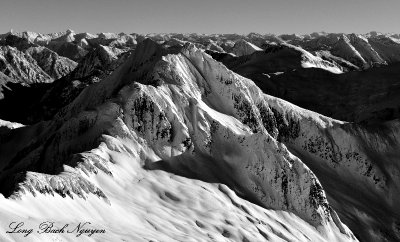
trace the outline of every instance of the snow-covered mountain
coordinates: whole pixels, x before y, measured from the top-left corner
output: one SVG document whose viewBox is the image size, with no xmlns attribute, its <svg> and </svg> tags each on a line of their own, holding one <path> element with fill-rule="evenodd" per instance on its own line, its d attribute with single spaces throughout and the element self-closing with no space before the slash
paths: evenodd
<svg viewBox="0 0 400 242">
<path fill-rule="evenodd" d="M 25 52 L 35 59 L 40 67 L 51 77 L 55 80 L 67 75 L 73 71 L 77 67 L 77 63 L 65 57 L 63 57 L 45 47 L 29 47 Z"/>
<path fill-rule="evenodd" d="M 300 36 L 299 38 L 286 40 L 291 44 L 300 46 L 310 51 L 316 51 L 323 50 L 328 51 L 333 55 L 341 58 L 352 63 L 360 68 L 366 69 L 375 66 L 385 65 L 397 62 L 400 60 L 400 43 L 395 36 L 397 35 L 383 34 L 371 34 L 371 33 L 360 35 L 362 34 L 331 34 L 323 33 L 319 35 L 307 36 Z"/>
<path fill-rule="evenodd" d="M 35 83 L 50 83 L 70 73 L 77 65 L 77 63 L 65 57 L 61 56 L 47 48 L 36 44 L 27 38 L 20 37 L 11 33 L 6 35 L 3 40 L 0 40 L 2 65 L 1 70 L 2 73 L 9 77 L 12 82 L 19 83 L 23 85 L 27 85 Z"/>
<path fill-rule="evenodd" d="M 44 82 L 52 82 L 53 80 L 49 75 L 40 68 L 35 60 L 31 56 L 20 51 L 16 48 L 8 46 L 0 46 L 0 71 L 7 76 L 14 82 L 19 82 L 23 84 L 39 83 Z"/>
<path fill-rule="evenodd" d="M 241 40 L 236 41 L 234 45 L 231 50 L 232 53 L 238 56 L 248 55 L 252 54 L 257 51 L 262 51 L 262 49 L 251 43 L 241 39 Z"/>
<path fill-rule="evenodd" d="M 309 49 L 293 43 L 321 38 L 328 43 L 325 32 L 307 36 L 237 35 L 158 34 L 149 35 L 121 34 L 78 34 L 68 31 L 51 35 L 29 34 L 29 40 L 26 53 L 6 45 L 2 47 L 27 56 L 32 63 L 37 63 L 33 50 L 53 50 L 59 57 L 63 56 L 54 46 L 68 45 L 85 51 L 77 60 L 76 68 L 50 84 L 26 86 L 20 93 L 13 85 L 9 94 L 15 99 L 4 98 L 0 103 L 0 118 L 4 119 L 2 107 L 10 106 L 23 95 L 34 92 L 29 108 L 39 115 L 46 116 L 33 107 L 45 107 L 52 114 L 26 125 L 12 120 L 0 120 L 0 232 L 12 221 L 20 219 L 33 226 L 45 219 L 59 224 L 75 224 L 89 219 L 92 225 L 107 231 L 103 234 L 82 235 L 82 240 L 176 241 L 395 241 L 400 239 L 400 212 L 397 202 L 400 198 L 400 167 L 397 161 L 400 156 L 400 122 L 397 115 L 384 118 L 371 125 L 342 121 L 297 106 L 298 98 L 292 103 L 266 93 L 273 91 L 287 97 L 304 96 L 305 100 L 313 100 L 307 90 L 314 90 L 325 110 L 332 110 L 338 101 L 319 99 L 339 95 L 347 103 L 342 108 L 362 118 L 392 107 L 394 113 L 399 104 L 397 97 L 396 65 L 370 49 L 375 49 L 369 38 L 341 36 L 324 48 Z M 345 54 L 335 55 L 333 47 L 343 42 L 353 52 L 357 51 L 364 61 L 362 65 Z M 70 234 L 33 234 L 29 235 L 30 241 L 72 239 Z M 19 241 L 24 235 L 1 233 L 1 240 Z M 0 78 L 0 84 L 7 88 L 8 76 L 6 72 Z M 38 44 L 37 37 L 47 40 L 46 45 Z M 43 71 L 43 64 L 31 67 Z M 381 86 L 373 80 L 379 77 Z"/>
<path fill-rule="evenodd" d="M 310 58 L 304 58 L 303 52 L 292 48 L 288 48 L 283 45 L 278 45 L 268 49 L 264 52 L 258 52 L 250 56 L 236 57 L 230 55 L 213 52 L 209 52 L 215 59 L 220 61 L 233 71 L 252 80 L 266 93 L 284 99 L 302 107 L 337 119 L 354 122 L 370 123 L 393 120 L 400 117 L 400 83 L 398 79 L 400 72 L 399 63 L 390 64 L 361 71 L 347 71 L 351 68 L 358 69 L 350 64 L 345 67 L 346 63 L 337 62 L 333 64 L 324 60 L 326 56 L 316 58 L 309 54 Z M 345 73 L 337 75 L 342 71 Z"/>
<path fill-rule="evenodd" d="M 110 72 L 114 70 L 122 63 L 126 60 L 127 55 L 124 55 L 126 52 L 126 50 L 122 50 L 118 48 L 100 45 L 94 49 L 90 52 L 82 59 L 77 67 L 72 74 L 73 78 L 77 79 L 93 75 L 97 72 L 105 73 Z M 122 55 L 126 57 L 121 58 Z"/>
<path fill-rule="evenodd" d="M 174 34 L 154 34 L 145 36 L 157 41 L 165 41 L 172 38 L 203 44 L 207 38 L 211 39 L 217 43 L 227 52 L 231 52 L 237 55 L 247 55 L 252 53 L 259 48 L 266 49 L 271 43 L 280 44 L 285 43 L 293 45 L 315 54 L 315 52 L 324 51 L 326 56 L 329 54 L 332 58 L 326 58 L 331 61 L 336 60 L 350 63 L 358 68 L 365 69 L 375 66 L 386 65 L 400 61 L 400 40 L 397 35 L 393 34 L 370 33 L 366 34 L 351 34 L 329 33 L 320 32 L 322 33 L 313 33 L 309 35 L 278 35 L 266 34 L 264 35 L 253 33 L 246 35 L 240 35 L 224 34 L 218 35 Z M 232 47 L 238 41 L 238 51 L 236 54 Z"/>
<path fill-rule="evenodd" d="M 233 202 L 233 211 L 251 213 L 252 208 L 248 209 L 241 205 L 232 190 L 268 209 L 286 210 L 303 221 L 301 226 L 306 226 L 310 234 L 303 235 L 303 239 L 312 237 L 320 239 L 355 239 L 349 229 L 341 223 L 335 212 L 331 209 L 318 180 L 302 161 L 294 156 L 268 132 L 262 122 L 256 102 L 260 108 L 269 109 L 267 98 L 251 81 L 234 74 L 202 51 L 189 44 L 180 53 L 167 55 L 168 50 L 163 50 L 152 41 L 145 41 L 124 65 L 106 79 L 85 89 L 77 99 L 58 114 L 55 120 L 16 130 L 10 133 L 7 141 L 2 140 L 1 152 L 8 151 L 2 158 L 3 173 L 0 179 L 5 183 L 17 181 L 17 189 L 10 191 L 11 198 L 19 197 L 21 201 L 34 200 L 33 194 L 54 199 L 80 204 L 84 198 L 91 200 L 97 196 L 101 199 L 94 203 L 94 207 L 111 208 L 127 198 L 125 194 L 112 195 L 112 189 L 99 185 L 97 179 L 109 179 L 126 183 L 121 168 L 126 165 L 137 167 L 129 171 L 140 174 L 129 179 L 140 179 L 145 185 L 154 174 L 168 167 L 167 171 L 179 175 L 228 185 L 232 188 L 220 185 L 211 190 L 223 192 Z M 213 236 L 253 240 L 264 237 L 296 236 L 288 232 L 283 233 L 268 229 L 269 225 L 260 223 L 256 234 L 239 230 L 221 227 L 220 233 L 208 226 L 229 220 L 222 215 L 214 221 L 195 221 L 186 229 L 189 234 L 201 228 L 206 231 L 203 236 Z M 155 228 L 168 221 L 168 217 L 160 216 L 155 220 L 149 218 L 148 235 L 169 236 Z M 163 185 L 165 197 L 160 199 L 172 204 L 189 198 Z M 26 143 L 22 140 L 10 150 L 17 132 L 36 133 L 35 137 L 25 136 Z M 133 211 L 126 216 L 146 220 Z M 9 206 L 18 206 L 20 200 L 8 200 Z M 258 221 L 250 216 L 243 225 Z M 30 151 L 21 153 L 20 149 L 27 145 Z M 157 194 L 156 190 L 149 189 L 150 197 Z M 19 171 L 30 170 L 21 178 Z M 109 220 L 104 217 L 97 222 L 103 223 Z M 130 197 L 130 204 L 138 200 L 134 197 Z M 172 232 L 171 236 L 179 236 L 179 232 Z M 301 233 L 299 227 L 292 233 Z M 158 83 L 154 87 L 146 83 Z M 91 106 L 95 111 L 86 111 Z M 101 172 L 102 178 L 94 174 Z M 117 230 L 109 233 L 117 235 Z M 215 168 L 221 171 L 215 174 Z M 174 187 L 178 185 L 170 181 Z M 37 220 L 43 215 L 38 214 Z M 66 195 L 71 197 L 62 199 Z"/>
<path fill-rule="evenodd" d="M 103 46 L 97 48 L 92 50 L 80 61 L 79 65 L 65 57 L 60 57 L 55 53 L 44 47 L 29 47 L 26 52 L 40 61 L 40 66 L 50 74 L 59 74 L 60 78 L 51 83 L 40 83 L 30 87 L 22 86 L 18 83 L 9 83 L 4 91 L 5 97 L 0 103 L 0 118 L 28 124 L 35 123 L 42 120 L 49 120 L 62 108 L 74 100 L 84 88 L 99 81 L 107 76 L 125 61 L 129 55 L 129 51 Z M 67 69 L 73 65 L 73 70 Z M 3 81 L 4 85 L 10 81 Z M 19 113 L 14 111 L 19 109 Z"/>
<path fill-rule="evenodd" d="M 318 56 L 316 56 L 301 48 L 288 44 L 284 43 L 276 45 L 277 44 L 270 45 L 263 51 L 255 51 L 251 54 L 238 57 L 240 58 L 227 54 L 221 54 L 217 52 L 208 52 L 217 60 L 221 61 L 231 69 L 242 74 L 243 75 L 255 73 L 261 73 L 267 76 L 271 74 L 280 74 L 284 72 L 292 71 L 297 69 L 314 68 L 322 69 L 334 73 L 339 74 L 343 72 L 343 68 L 335 62 L 330 62 Z"/>
<path fill-rule="evenodd" d="M 358 34 L 328 33 L 322 32 L 303 35 L 291 34 L 276 35 L 251 33 L 247 35 L 231 34 L 150 34 L 142 35 L 138 34 L 112 33 L 101 33 L 97 34 L 85 33 L 76 33 L 72 30 L 68 30 L 63 32 L 48 34 L 35 33 L 26 31 L 19 33 L 13 31 L 6 34 L 0 35 L 0 40 L 5 39 L 11 35 L 26 39 L 35 44 L 46 47 L 56 52 L 60 55 L 76 61 L 78 61 L 94 47 L 101 45 L 111 47 L 116 47 L 122 49 L 134 49 L 138 42 L 142 41 L 146 38 L 150 38 L 160 44 L 165 42 L 176 41 L 191 42 L 202 48 L 221 52 L 223 51 L 234 54 L 239 56 L 252 54 L 254 51 L 258 51 L 267 47 L 272 43 L 279 44 L 285 43 L 300 47 L 314 55 L 322 51 L 327 60 L 331 62 L 337 62 L 337 61 L 356 66 L 356 68 L 365 69 L 376 66 L 386 65 L 400 61 L 400 39 L 398 35 L 394 34 L 385 34 L 374 32 L 363 34 Z"/>
</svg>

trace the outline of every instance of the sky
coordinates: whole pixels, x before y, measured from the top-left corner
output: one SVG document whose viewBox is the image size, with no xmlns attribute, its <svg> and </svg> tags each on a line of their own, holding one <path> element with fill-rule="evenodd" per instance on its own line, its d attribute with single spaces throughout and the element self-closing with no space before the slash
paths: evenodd
<svg viewBox="0 0 400 242">
<path fill-rule="evenodd" d="M 143 33 L 239 33 L 246 34 L 252 32 L 281 34 L 285 33 L 290 34 L 294 33 L 301 34 L 323 31 L 327 32 L 366 33 L 371 31 L 400 33 L 400 0 L 34 0 L 1 0 L 0 7 L 0 32 L 4 33 L 12 29 L 16 31 L 31 31 L 45 33 L 65 31 L 70 28 L 76 32 L 88 32 L 93 33 L 108 32 Z"/>
</svg>

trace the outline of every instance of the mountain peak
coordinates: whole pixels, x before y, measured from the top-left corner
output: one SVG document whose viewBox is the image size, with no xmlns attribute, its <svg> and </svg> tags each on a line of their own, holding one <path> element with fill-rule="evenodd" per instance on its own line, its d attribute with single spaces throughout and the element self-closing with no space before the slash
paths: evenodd
<svg viewBox="0 0 400 242">
<path fill-rule="evenodd" d="M 139 35 L 104 33 L 93 35 L 68 31 L 51 34 L 19 34 L 0 40 L 0 89 L 4 91 L 0 106 L 0 210 L 5 219 L 24 219 L 32 223 L 53 217 L 64 224 L 89 219 L 94 224 L 107 229 L 106 234 L 92 235 L 95 240 L 123 239 L 128 241 L 171 240 L 260 241 L 321 241 L 394 240 L 398 238 L 399 209 L 396 202 L 400 199 L 397 159 L 400 155 L 400 126 L 398 110 L 398 66 L 395 62 L 399 46 L 392 36 L 370 37 L 366 35 L 317 33 L 309 35 L 215 34 L 161 34 Z M 45 235 L 32 233 L 31 240 L 49 240 Z M 387 63 L 382 67 L 373 66 L 379 57 Z M 42 73 L 50 78 L 49 84 L 39 78 Z M 370 117 L 382 117 L 371 125 Z M 369 70 L 358 71 L 366 62 Z M 71 239 L 60 233 L 60 239 Z M 66 211 L 60 214 L 60 205 Z"/>
</svg>

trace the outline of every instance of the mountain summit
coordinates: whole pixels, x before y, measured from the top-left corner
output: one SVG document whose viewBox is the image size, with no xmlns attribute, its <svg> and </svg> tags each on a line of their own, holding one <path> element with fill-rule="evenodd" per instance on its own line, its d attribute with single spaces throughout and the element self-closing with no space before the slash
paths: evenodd
<svg viewBox="0 0 400 242">
<path fill-rule="evenodd" d="M 306 79 L 320 75 L 351 78 L 352 73 L 364 73 L 363 68 L 375 73 L 376 64 L 364 66 L 353 60 L 333 61 L 292 42 L 306 40 L 307 36 L 263 36 L 255 34 L 247 36 L 157 35 L 150 38 L 121 34 L 80 35 L 70 31 L 49 37 L 48 47 L 28 47 L 62 56 L 61 46 L 69 46 L 83 55 L 74 59 L 78 62 L 75 68 L 54 82 L 37 86 L 26 80 L 20 89 L 8 84 L 13 75 L 0 74 L 0 84 L 6 94 L 0 102 L 4 107 L 23 96 L 29 99 L 31 107 L 45 107 L 53 113 L 41 119 L 36 116 L 31 123 L 24 125 L 16 120 L 24 116 L 3 112 L 1 118 L 10 117 L 15 120 L 0 120 L 0 211 L 3 218 L 0 225 L 6 228 L 11 220 L 21 220 L 34 224 L 50 219 L 58 224 L 77 224 L 90 218 L 91 225 L 107 231 L 83 238 L 96 240 L 161 241 L 395 241 L 400 238 L 399 226 L 400 168 L 397 161 L 400 156 L 400 121 L 394 115 L 372 125 L 360 122 L 338 120 L 268 94 L 274 84 L 284 95 L 288 84 L 299 95 L 315 83 Z M 23 53 L 15 47 L 2 46 L 8 51 L 29 60 L 30 67 L 47 74 L 33 57 L 35 52 Z M 29 238 L 33 240 L 70 240 L 69 234 L 33 234 Z M 19 240 L 16 234 L 0 234 L 3 240 Z M 366 64 L 379 61 L 359 51 Z M 384 86 L 397 93 L 396 82 L 387 81 Z M 287 78 L 307 73 L 300 81 Z M 338 42 L 352 43 L 350 38 L 339 37 Z M 352 64 L 356 69 L 344 68 L 344 62 Z M 18 70 L 13 61 L 9 57 L 8 64 Z M 271 86 L 263 86 L 260 80 L 267 80 Z M 84 37 L 88 46 L 78 45 Z M 321 38 L 327 34 L 321 33 L 311 38 Z M 38 94 L 23 95 L 34 89 Z M 395 108 L 397 103 L 394 97 L 390 103 Z M 386 62 L 381 64 L 389 68 L 393 64 Z M 267 79 L 255 79 L 261 75 Z M 366 92 L 358 95 L 362 99 Z M 328 106 L 332 100 L 325 100 Z"/>
</svg>

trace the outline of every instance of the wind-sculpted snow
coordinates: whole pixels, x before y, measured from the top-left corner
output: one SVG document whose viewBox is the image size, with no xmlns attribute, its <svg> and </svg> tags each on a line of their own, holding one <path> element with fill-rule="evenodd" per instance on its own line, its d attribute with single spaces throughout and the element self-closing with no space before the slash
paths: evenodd
<svg viewBox="0 0 400 242">
<path fill-rule="evenodd" d="M 51 218 L 55 211 L 35 212 L 41 202 L 53 208 L 64 206 L 76 218 L 66 214 L 57 217 L 59 221 L 70 222 L 88 216 L 110 232 L 104 235 L 95 235 L 102 239 L 121 238 L 138 241 L 153 239 L 187 241 L 194 240 L 275 241 L 279 240 L 346 241 L 356 240 L 351 231 L 344 225 L 329 204 L 323 187 L 312 171 L 298 158 L 291 153 L 281 141 L 299 138 L 303 131 L 303 117 L 314 127 L 326 128 L 329 119 L 286 103 L 280 106 L 281 100 L 263 94 L 253 82 L 234 73 L 193 45 L 188 44 L 178 53 L 176 48 L 166 49 L 149 40 L 145 40 L 124 64 L 105 79 L 86 88 L 73 102 L 58 113 L 54 120 L 12 130 L 7 139 L 0 141 L 1 167 L 0 181 L 9 183 L 9 190 L 2 193 L 21 200 L 1 199 L 2 207 L 17 208 L 29 203 L 33 210 L 29 213 L 32 221 Z M 9 218 L 13 213 L 8 210 L 0 210 Z M 119 222 L 115 221 L 117 214 L 124 214 Z M 125 234 L 118 227 L 130 229 Z M 13 215 L 24 216 L 20 211 Z"/>
</svg>

